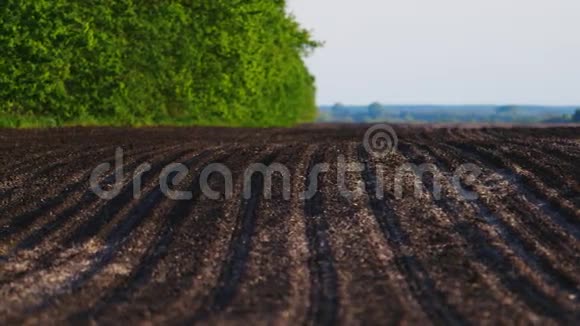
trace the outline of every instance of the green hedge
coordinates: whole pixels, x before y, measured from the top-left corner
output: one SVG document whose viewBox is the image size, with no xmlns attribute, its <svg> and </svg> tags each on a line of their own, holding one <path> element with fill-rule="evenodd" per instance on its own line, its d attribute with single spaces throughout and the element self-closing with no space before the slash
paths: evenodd
<svg viewBox="0 0 580 326">
<path fill-rule="evenodd" d="M 0 6 L 0 121 L 49 121 L 57 125 L 77 123 L 135 125 L 166 124 L 207 124 L 264 126 L 292 124 L 315 119 L 314 81 L 301 59 L 318 44 L 285 12 L 285 1 L 271 0 L 2 0 Z"/>
</svg>

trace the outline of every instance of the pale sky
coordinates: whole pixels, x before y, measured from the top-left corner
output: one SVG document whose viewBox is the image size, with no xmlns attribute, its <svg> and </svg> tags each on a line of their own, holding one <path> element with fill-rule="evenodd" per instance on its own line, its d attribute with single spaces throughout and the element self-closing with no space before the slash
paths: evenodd
<svg viewBox="0 0 580 326">
<path fill-rule="evenodd" d="M 388 104 L 541 104 L 580 105 L 580 0 L 293 0 L 289 0 L 290 10 L 307 29 L 312 30 L 315 38 L 327 44 L 306 60 L 317 81 L 319 104 L 331 104 L 337 102 L 352 104 L 367 104 L 375 100 Z"/>
</svg>

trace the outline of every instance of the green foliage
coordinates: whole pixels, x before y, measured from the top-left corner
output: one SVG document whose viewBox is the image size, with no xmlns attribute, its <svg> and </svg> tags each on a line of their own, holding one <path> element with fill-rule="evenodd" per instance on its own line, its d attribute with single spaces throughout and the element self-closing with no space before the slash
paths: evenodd
<svg viewBox="0 0 580 326">
<path fill-rule="evenodd" d="M 81 122 L 110 123 L 125 125 L 170 124 L 264 125 L 289 125 L 314 119 L 316 114 L 314 81 L 301 59 L 318 45 L 285 11 L 285 1 L 259 0 L 232 1 L 228 0 L 2 0 L 0 7 L 0 121 L 30 117 L 47 117 L 59 125 Z"/>
</svg>

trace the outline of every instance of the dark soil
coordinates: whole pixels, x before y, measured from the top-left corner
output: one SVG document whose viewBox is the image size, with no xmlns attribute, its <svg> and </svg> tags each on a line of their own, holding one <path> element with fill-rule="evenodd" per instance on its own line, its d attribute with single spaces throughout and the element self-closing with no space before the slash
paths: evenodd
<svg viewBox="0 0 580 326">
<path fill-rule="evenodd" d="M 187 324 L 445 324 L 580 324 L 580 126 L 512 126 L 394 126 L 398 136 L 397 152 L 380 157 L 367 152 L 362 141 L 368 126 L 340 125 L 314 125 L 290 129 L 164 128 L 125 129 L 107 128 L 83 128 L 40 130 L 0 130 L 0 324 L 122 323 Z M 89 188 L 89 175 L 94 168 L 104 162 L 114 163 L 115 148 L 124 149 L 124 177 L 120 194 L 111 200 L 100 199 Z M 289 171 L 290 198 L 285 198 L 281 175 L 274 173 L 271 197 L 263 196 L 266 178 L 258 172 L 248 179 L 243 174 L 252 163 L 282 163 Z M 192 199 L 180 201 L 169 199 L 160 188 L 159 176 L 169 163 L 184 163 L 190 174 L 179 179 L 172 173 L 173 189 L 191 191 Z M 211 163 L 222 163 L 232 171 L 233 195 L 228 198 L 223 176 L 210 175 L 208 184 L 221 195 L 219 199 L 207 199 L 200 184 L 202 170 Z M 469 162 L 482 169 L 476 178 L 458 177 L 463 187 L 477 195 L 475 200 L 466 200 L 452 183 L 456 170 Z M 413 172 L 401 173 L 399 166 L 429 164 L 436 169 L 423 175 L 417 189 Z M 151 169 L 143 174 L 140 198 L 134 198 L 133 174 L 141 163 L 150 163 Z M 339 160 L 360 165 L 340 179 Z M 113 170 L 101 183 L 103 187 L 114 182 Z M 314 193 L 305 199 L 299 195 L 316 185 Z M 328 169 L 316 174 L 318 163 L 328 163 Z M 343 183 L 353 196 L 344 196 L 339 192 Z M 252 188 L 244 198 L 244 185 Z M 384 185 L 384 193 L 376 193 L 379 185 Z M 441 186 L 440 198 L 433 190 Z"/>
</svg>

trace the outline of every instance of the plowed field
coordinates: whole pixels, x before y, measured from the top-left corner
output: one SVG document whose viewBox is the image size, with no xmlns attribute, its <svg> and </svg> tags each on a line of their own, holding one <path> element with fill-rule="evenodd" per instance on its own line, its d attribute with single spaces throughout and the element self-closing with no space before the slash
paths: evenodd
<svg viewBox="0 0 580 326">
<path fill-rule="evenodd" d="M 367 126 L 328 125 L 285 129 L 157 128 L 135 129 L 88 128 L 44 130 L 0 130 L 0 324 L 89 323 L 110 324 L 152 322 L 156 324 L 406 324 L 494 324 L 499 323 L 580 324 L 580 127 L 425 127 L 395 126 L 399 144 L 392 154 L 376 156 L 362 145 Z M 101 199 L 90 188 L 89 176 L 95 167 L 104 162 L 113 163 L 116 148 L 124 150 L 120 193 L 112 199 Z M 244 175 L 251 163 L 280 163 L 288 169 L 290 196 L 286 197 L 282 176 L 273 174 L 270 199 L 262 193 L 269 185 L 264 174 Z M 163 169 L 170 163 L 184 163 L 190 173 L 180 178 L 170 175 L 171 189 L 191 192 L 191 200 L 168 199 L 159 182 Z M 202 188 L 203 171 L 210 163 L 220 163 L 231 169 L 232 196 L 227 196 L 226 178 L 215 172 L 208 177 L 208 185 L 221 196 L 211 200 Z M 437 170 L 416 179 L 412 173 L 400 173 L 399 167 L 408 164 L 436 166 Z M 134 172 L 141 163 L 150 163 L 150 169 L 142 173 L 142 187 L 134 187 Z M 458 168 L 470 163 L 482 170 L 478 176 L 458 175 Z M 111 187 L 115 179 L 112 168 L 100 181 L 103 188 Z M 453 182 L 457 180 L 476 197 L 467 201 Z M 340 176 L 340 160 L 359 166 Z M 353 196 L 340 194 L 343 185 Z M 298 195 L 312 188 L 312 196 Z M 327 168 L 315 173 L 322 162 Z M 244 186 L 252 190 L 244 197 Z"/>
</svg>

